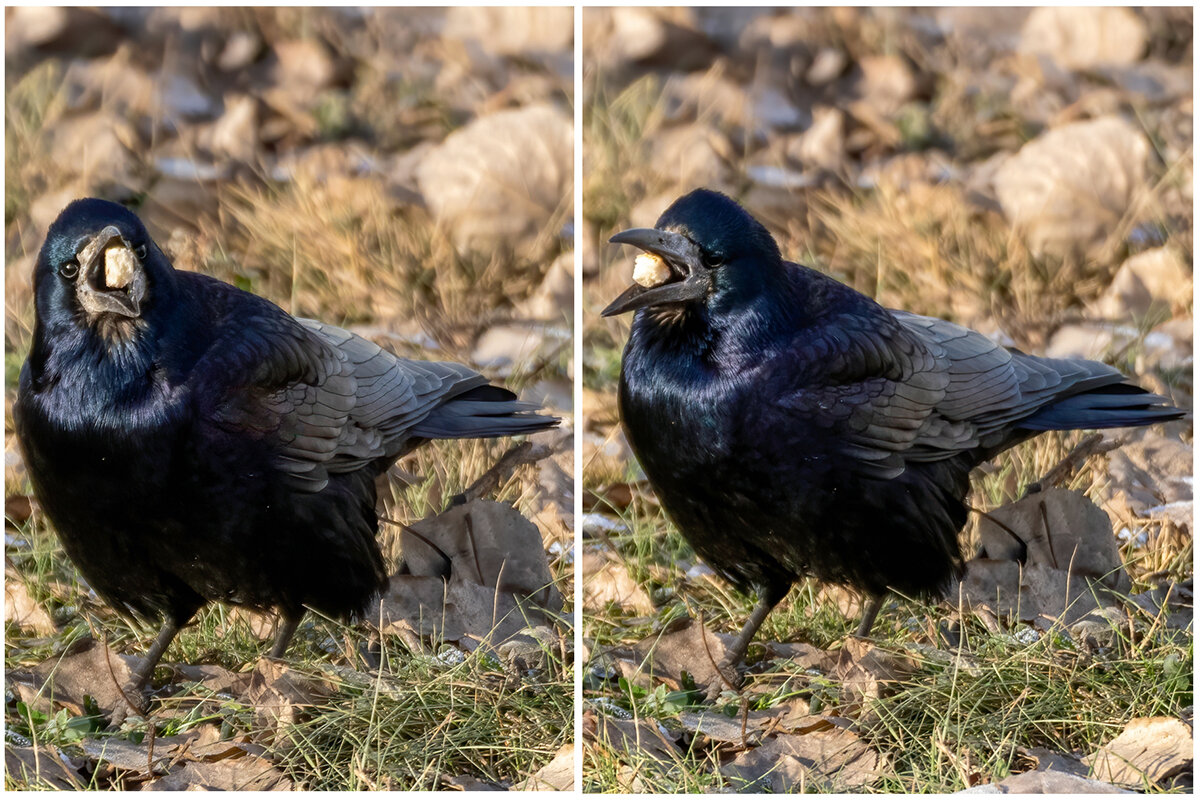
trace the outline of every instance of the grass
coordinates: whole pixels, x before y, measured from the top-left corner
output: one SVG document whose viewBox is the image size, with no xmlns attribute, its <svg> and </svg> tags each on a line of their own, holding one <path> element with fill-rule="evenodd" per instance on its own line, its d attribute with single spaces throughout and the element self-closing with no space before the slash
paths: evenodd
<svg viewBox="0 0 1200 800">
<path fill-rule="evenodd" d="M 250 707 L 224 696 L 203 704 L 190 692 L 163 698 L 152 718 L 159 737 L 180 733 L 203 721 L 218 721 L 226 738 L 241 737 L 268 742 L 268 754 L 291 779 L 308 789 L 440 789 L 444 778 L 464 775 L 490 782 L 518 783 L 548 761 L 571 737 L 573 669 L 569 652 L 548 648 L 540 669 L 520 674 L 482 649 L 464 657 L 408 649 L 398 637 L 382 636 L 379 672 L 366 671 L 344 652 L 368 636 L 366 626 L 349 626 L 308 615 L 293 641 L 285 662 L 299 673 L 329 685 L 328 696 L 278 733 L 263 728 Z M 11 566 L 62 627 L 53 637 L 37 638 L 11 626 L 6 629 L 6 670 L 34 665 L 63 651 L 73 640 L 90 635 L 121 651 L 141 654 L 154 633 L 119 617 L 89 595 L 46 524 L 37 514 L 15 530 L 7 552 Z M 446 448 L 426 447 L 401 462 L 402 470 L 424 477 L 413 487 L 393 483 L 393 518 L 410 521 L 431 513 L 477 476 L 504 449 L 505 443 L 450 442 Z M 165 656 L 164 663 L 215 664 L 236 672 L 252 669 L 269 645 L 256 637 L 246 617 L 221 604 L 210 604 L 182 631 Z M 114 736 L 136 742 L 146 735 L 146 723 L 133 719 L 117 732 L 102 732 L 93 717 L 73 717 L 63 710 L 51 718 L 22 711 L 10 703 L 6 713 L 9 733 L 81 756 L 83 739 Z M 529 467 L 502 486 L 496 498 L 516 504 L 527 517 L 535 513 Z M 555 560 L 556 583 L 569 604 L 572 593 L 569 565 Z M 381 534 L 384 553 L 397 551 L 398 529 L 388 524 Z M 8 788 L 26 788 L 17 777 L 8 777 Z M 159 680 L 170 671 L 159 668 Z"/>
<path fill-rule="evenodd" d="M 1191 633 L 1165 629 L 1162 619 L 1137 618 L 1133 626 L 1116 626 L 1105 636 L 1111 643 L 1096 653 L 1064 636 L 1044 634 L 1032 639 L 1023 624 L 992 631 L 968 616 L 960 629 L 961 649 L 945 649 L 938 639 L 939 622 L 947 618 L 947 607 L 893 596 L 886 605 L 872 636 L 881 648 L 912 661 L 912 669 L 885 696 L 860 706 L 844 697 L 841 684 L 832 677 L 812 674 L 782 659 L 752 675 L 742 697 L 726 692 L 714 707 L 736 718 L 744 700 L 747 709 L 765 709 L 798 699 L 809 701 L 813 712 L 851 717 L 855 731 L 890 761 L 870 792 L 950 792 L 1028 769 L 1025 747 L 1085 755 L 1113 738 L 1134 716 L 1178 716 L 1193 703 Z M 615 606 L 583 613 L 584 636 L 593 654 L 652 635 L 678 616 L 702 617 L 709 628 L 734 634 L 754 603 L 713 576 L 690 578 L 685 575 L 696 560 L 685 541 L 639 488 L 631 508 L 619 515 L 627 531 L 609 535 L 632 575 L 657 602 L 655 615 L 635 618 Z M 695 746 L 678 765 L 668 766 L 619 746 L 585 746 L 585 791 L 623 792 L 642 789 L 657 792 L 689 792 L 732 788 L 716 770 L 730 758 L 714 748 Z M 756 640 L 804 642 L 835 651 L 852 631 L 856 620 L 845 612 L 843 595 L 806 580 L 769 616 Z M 680 711 L 713 709 L 700 691 L 669 696 L 600 677 L 598 664 L 584 664 L 585 706 L 595 713 L 642 719 L 678 732 Z M 1007 465 L 1025 481 L 1061 444 L 1024 444 L 1026 458 Z M 1190 576 L 1190 559 L 1171 575 L 1179 580 Z M 757 661 L 765 651 L 752 644 L 748 661 Z M 987 489 L 977 486 L 973 501 L 981 502 Z"/>
<path fill-rule="evenodd" d="M 422 204 L 388 194 L 382 177 L 364 178 L 354 170 L 276 181 L 266 163 L 241 164 L 235 180 L 195 185 L 211 212 L 187 215 L 172 207 L 168 232 L 150 227 L 178 269 L 200 270 L 270 299 L 292 313 L 346 326 L 365 326 L 380 343 L 405 357 L 469 362 L 479 333 L 512 317 L 537 289 L 564 244 L 561 232 L 570 212 L 567 200 L 517 252 L 460 253 Z M 365 670 L 353 646 L 371 635 L 367 625 L 347 626 L 309 614 L 296 634 L 285 663 L 329 686 L 326 697 L 281 731 L 267 730 L 248 706 L 197 687 L 163 698 L 152 718 L 160 737 L 215 719 L 225 735 L 263 741 L 268 757 L 304 788 L 339 789 L 444 789 L 447 776 L 516 784 L 544 764 L 572 737 L 573 654 L 553 649 L 536 670 L 520 672 L 481 651 L 459 659 L 427 647 L 412 651 L 399 637 L 382 636 L 380 671 Z M 353 41 L 342 36 L 347 17 L 312 9 L 276 9 L 241 16 L 237 26 L 259 29 L 266 41 L 319 35 L 354 69 L 344 83 L 326 91 L 314 102 L 315 139 L 336 166 L 344 142 L 383 161 L 422 142 L 436 141 L 471 119 L 475 111 L 434 78 L 451 58 L 468 77 L 476 62 L 393 20 L 367 19 Z M 32 292 L 24 266 L 38 247 L 34 214 L 37 200 L 75 177 L 44 149 L 48 131 L 62 119 L 68 104 L 62 81 L 67 59 L 51 55 L 24 72 L 10 69 L 6 77 L 6 227 L 9 273 L 6 282 L 6 432 L 12 434 L 11 410 L 18 372 L 28 350 L 33 326 Z M 31 518 L 7 520 L 6 561 L 59 628 L 52 637 L 6 626 L 5 666 L 9 671 L 38 664 L 88 635 L 124 653 L 143 654 L 155 631 L 120 618 L 88 592 L 45 520 L 36 511 Z M 452 496 L 471 484 L 512 444 L 505 441 L 451 441 L 427 445 L 400 462 L 388 488 L 381 493 L 380 545 L 390 566 L 399 559 L 399 527 L 443 510 Z M 163 663 L 212 664 L 240 673 L 252 669 L 268 648 L 246 616 L 212 603 L 174 640 Z M 117 731 L 101 731 L 92 717 L 24 712 L 11 697 L 5 716 L 9 740 L 61 746 L 68 755 L 84 759 L 83 742 L 105 737 L 139 741 L 147 731 L 136 719 Z M 491 495 L 541 523 L 544 543 L 570 553 L 570 532 L 548 515 L 537 467 L 523 467 Z M 569 382 L 569 347 L 535 364 L 519 364 L 499 382 L 519 392 L 544 379 Z M 502 59 L 490 64 L 488 81 L 538 77 L 568 95 L 571 82 L 539 65 Z M 569 561 L 559 555 L 549 564 L 570 620 L 573 577 Z M 431 69 L 399 77 L 391 36 L 409 36 L 405 52 Z M 267 156 L 308 147 L 302 136 L 263 147 Z M 23 472 L 8 470 L 8 495 L 30 493 Z M 16 775 L 6 775 L 6 789 L 37 788 Z M 94 788 L 120 788 L 120 781 L 97 774 Z M 156 131 L 162 120 L 137 120 Z"/>
<path fill-rule="evenodd" d="M 841 682 L 779 660 L 752 677 L 742 696 L 725 694 L 715 704 L 729 715 L 800 699 L 827 713 L 849 717 L 857 733 L 889 761 L 869 792 L 950 792 L 1032 768 L 1031 747 L 1084 756 L 1111 739 L 1135 716 L 1179 716 L 1192 704 L 1192 635 L 1144 615 L 1104 633 L 1106 646 L 1095 651 L 1062 635 L 1038 634 L 1020 624 L 990 629 L 969 615 L 960 622 L 960 649 L 947 649 L 942 638 L 948 607 L 892 596 L 875 626 L 874 640 L 885 651 L 902 654 L 912 669 L 883 696 L 861 705 L 844 697 Z M 788 196 L 751 187 L 742 164 L 734 163 L 724 188 L 736 197 L 771 198 L 762 217 L 787 257 L 818 268 L 893 308 L 901 308 L 1012 336 L 1019 348 L 1038 354 L 1057 327 L 1086 317 L 1086 307 L 1106 289 L 1125 255 L 1134 221 L 1153 231 L 1152 242 L 1190 253 L 1193 220 L 1186 202 L 1179 202 L 1179 177 L 1190 173 L 1190 152 L 1151 166 L 1151 189 L 1138 214 L 1120 222 L 1103 259 L 1055 258 L 1035 256 L 999 213 L 971 201 L 962 181 L 902 183 L 885 178 L 872 186 L 830 179 Z M 615 548 L 631 576 L 653 600 L 655 612 L 639 616 L 616 605 L 582 610 L 581 623 L 592 661 L 584 663 L 585 712 L 595 718 L 635 719 L 678 734 L 681 711 L 714 708 L 699 692 L 666 692 L 667 686 L 636 686 L 610 676 L 602 652 L 649 637 L 680 616 L 701 618 L 709 629 L 736 634 L 754 602 L 709 573 L 689 572 L 698 559 L 659 506 L 632 458 L 614 457 L 599 445 L 617 440 L 616 387 L 629 318 L 600 319 L 597 312 L 629 283 L 628 253 L 603 244 L 616 230 L 648 222 L 630 216 L 646 198 L 671 198 L 690 190 L 646 160 L 651 138 L 664 128 L 664 70 L 589 71 L 585 52 L 584 220 L 598 240 L 598 273 L 584 280 L 584 420 L 595 446 L 583 453 L 583 488 L 602 500 L 594 510 L 618 521 L 622 529 L 584 542 L 584 547 Z M 961 167 L 1016 148 L 1038 133 L 1007 97 L 978 91 L 951 71 L 955 53 L 925 54 L 909 34 L 890 29 L 894 15 L 850 15 L 862 28 L 845 27 L 840 12 L 806 18 L 804 25 L 833 26 L 812 41 L 840 41 L 850 54 L 900 53 L 917 65 L 940 64 L 921 131 L 905 145 L 914 151 L 934 144 Z M 737 789 L 717 771 L 734 755 L 696 740 L 678 762 L 593 738 L 583 747 L 585 792 L 693 792 Z M 757 640 L 807 643 L 837 650 L 856 624 L 856 597 L 803 580 L 767 619 Z M 976 472 L 967 504 L 984 511 L 1014 500 L 1064 457 L 1082 433 L 1042 435 L 1007 452 Z M 1192 536 L 1166 522 L 1154 522 L 1144 545 L 1120 544 L 1136 592 L 1193 576 Z M 1185 370 L 1162 368 L 1143 357 L 1145 336 L 1162 318 L 1135 320 L 1137 335 L 1099 356 L 1154 390 L 1190 405 L 1193 382 Z M 1105 496 L 1110 480 L 1105 457 L 1092 457 L 1065 485 L 1095 498 Z M 605 488 L 632 489 L 632 504 L 606 505 Z M 974 552 L 976 514 L 963 533 L 964 553 Z M 766 148 L 746 155 L 748 164 L 779 157 Z M 753 643 L 747 660 L 754 663 L 765 651 Z M 1157 141 L 1151 120 L 1141 118 L 1152 141 Z"/>
</svg>

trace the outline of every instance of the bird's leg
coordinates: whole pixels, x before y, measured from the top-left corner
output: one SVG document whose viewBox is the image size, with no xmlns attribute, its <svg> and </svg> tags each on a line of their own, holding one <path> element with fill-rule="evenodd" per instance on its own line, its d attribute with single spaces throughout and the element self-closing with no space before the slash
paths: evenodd
<svg viewBox="0 0 1200 800">
<path fill-rule="evenodd" d="M 132 675 L 132 688 L 140 695 L 144 690 L 153 674 L 154 670 L 181 627 L 172 617 L 168 616 L 147 653 Z"/>
<path fill-rule="evenodd" d="M 886 591 L 881 593 L 868 595 L 864 608 L 862 617 L 859 625 L 854 635 L 857 638 L 868 638 L 871 630 L 879 612 L 887 595 Z"/>
<path fill-rule="evenodd" d="M 770 612 L 779 601 L 764 593 L 760 597 L 756 606 L 742 628 L 737 638 L 733 644 L 723 665 L 733 667 L 744 659 L 750 643 Z"/>
<path fill-rule="evenodd" d="M 111 723 L 118 728 L 129 715 L 144 716 L 146 709 L 144 695 L 145 689 L 153 675 L 154 670 L 183 624 L 168 615 L 148 651 L 136 668 L 132 671 L 130 684 L 126 687 L 121 687 L 122 700 L 112 709 Z"/>
<path fill-rule="evenodd" d="M 271 659 L 282 659 L 286 652 L 288 645 L 296 630 L 303 616 L 304 612 L 281 611 L 279 624 L 275 636 L 272 647 L 268 655 Z"/>
</svg>

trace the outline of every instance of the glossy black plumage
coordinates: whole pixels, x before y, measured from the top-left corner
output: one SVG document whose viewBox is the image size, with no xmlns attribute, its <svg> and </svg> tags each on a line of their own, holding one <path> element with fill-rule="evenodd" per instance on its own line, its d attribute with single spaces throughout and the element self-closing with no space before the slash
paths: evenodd
<svg viewBox="0 0 1200 800">
<path fill-rule="evenodd" d="M 661 286 L 632 286 L 605 311 L 607 316 L 637 309 L 621 367 L 620 411 L 628 439 L 666 511 L 699 555 L 728 581 L 759 596 L 760 603 L 733 652 L 739 660 L 759 624 L 799 577 L 806 575 L 858 588 L 874 598 L 859 633 L 868 632 L 880 599 L 889 588 L 913 595 L 938 594 L 962 572 L 957 536 L 967 517 L 963 502 L 973 466 L 1042 430 L 1145 425 L 1182 416 L 1162 398 L 1125 382 L 1120 372 L 1094 361 L 1041 359 L 999 346 L 977 333 L 945 321 L 892 310 L 814 270 L 784 261 L 770 233 L 732 199 L 699 189 L 677 200 L 651 229 L 628 230 L 612 238 L 665 258 L 672 274 Z"/>
<path fill-rule="evenodd" d="M 279 611 L 285 621 L 272 653 L 280 656 L 305 606 L 335 617 L 356 616 L 386 584 L 387 572 L 376 541 L 375 480 L 395 459 L 431 438 L 506 436 L 544 429 L 557 423 L 463 365 L 402 360 L 339 328 L 293 317 L 268 301 L 207 276 L 174 270 L 135 215 L 118 205 L 90 198 L 70 204 L 51 227 L 35 268 L 36 325 L 15 408 L 16 428 L 35 493 L 73 562 L 101 598 L 122 612 L 166 623 L 138 678 L 143 683 L 172 636 L 208 600 Z"/>
</svg>

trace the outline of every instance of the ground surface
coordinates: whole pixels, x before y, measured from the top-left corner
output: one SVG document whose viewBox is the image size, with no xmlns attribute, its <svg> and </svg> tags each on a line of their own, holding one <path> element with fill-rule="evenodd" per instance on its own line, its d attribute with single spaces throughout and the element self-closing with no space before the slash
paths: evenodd
<svg viewBox="0 0 1200 800">
<path fill-rule="evenodd" d="M 428 604 L 441 600 L 441 579 L 399 576 L 377 619 L 352 627 L 308 616 L 282 665 L 261 661 L 274 621 L 211 605 L 178 637 L 155 676 L 151 715 L 106 728 L 113 681 L 148 644 L 151 632 L 119 619 L 90 593 L 62 552 L 30 493 L 6 414 L 6 787 L 423 789 L 569 785 L 572 707 L 570 322 L 571 314 L 572 15 L 569 10 L 111 10 L 10 9 L 6 14 L 6 407 L 10 405 L 32 332 L 31 268 L 50 220 L 74 197 L 94 195 L 131 204 L 178 268 L 200 270 L 267 297 L 294 313 L 343 325 L 405 356 L 466 362 L 564 416 L 564 432 L 534 437 L 535 460 L 505 474 L 482 502 L 466 507 L 503 553 L 526 559 L 548 585 L 526 587 L 559 613 L 532 615 L 491 638 L 495 564 L 448 583 L 461 612 L 442 629 L 430 630 Z M 425 525 L 425 535 L 457 537 L 462 519 L 432 518 L 506 452 L 509 442 L 464 442 L 426 447 L 398 464 L 384 498 L 381 540 L 392 565 L 401 557 L 401 525 Z"/>
<path fill-rule="evenodd" d="M 972 562 L 972 582 L 954 607 L 892 598 L 867 644 L 851 640 L 859 598 L 835 588 L 804 583 L 769 617 L 749 655 L 746 688 L 706 699 L 713 666 L 753 606 L 700 563 L 660 509 L 619 432 L 614 391 L 629 318 L 601 320 L 597 313 L 631 281 L 632 253 L 605 242 L 618 229 L 649 226 L 674 198 L 698 185 L 727 191 L 767 224 L 787 257 L 820 269 L 889 305 L 960 322 L 1029 352 L 1102 358 L 1188 410 L 1192 405 L 1192 12 L 940 10 L 586 10 L 584 20 L 584 485 L 585 787 L 592 791 L 823 790 L 947 792 L 990 783 L 1015 791 L 1095 791 L 1096 782 L 1160 790 L 1190 786 L 1192 703 L 1192 462 L 1190 421 L 1090 440 L 1080 433 L 1039 437 L 980 471 L 967 502 L 1025 535 L 1066 539 L 1082 554 L 1106 554 L 1109 586 L 1087 583 L 1073 566 L 1031 556 L 1018 579 L 1016 561 Z M 1059 478 L 1060 489 L 1011 505 L 1079 443 L 1094 454 Z M 982 515 L 974 514 L 962 541 L 968 556 L 993 540 Z M 1117 435 L 1124 446 L 1103 452 Z"/>
</svg>

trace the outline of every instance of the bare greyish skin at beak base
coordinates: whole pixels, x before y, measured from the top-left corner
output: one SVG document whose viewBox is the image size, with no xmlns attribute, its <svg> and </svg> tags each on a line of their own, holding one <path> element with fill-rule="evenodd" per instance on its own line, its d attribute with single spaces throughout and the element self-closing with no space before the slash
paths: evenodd
<svg viewBox="0 0 1200 800">
<path fill-rule="evenodd" d="M 138 320 L 147 291 L 146 272 L 138 255 L 116 227 L 109 225 L 96 234 L 77 256 L 80 268 L 76 289 L 80 305 L 94 324 L 106 315 L 116 315 L 117 319 Z M 123 326 L 117 325 L 115 331 Z"/>
<path fill-rule="evenodd" d="M 693 302 L 706 296 L 712 285 L 708 270 L 703 267 L 699 247 L 688 238 L 674 231 L 642 228 L 626 230 L 610 238 L 611 243 L 634 245 L 644 251 L 635 258 L 632 285 L 601 312 L 602 317 L 614 316 L 645 307 Z"/>
</svg>

